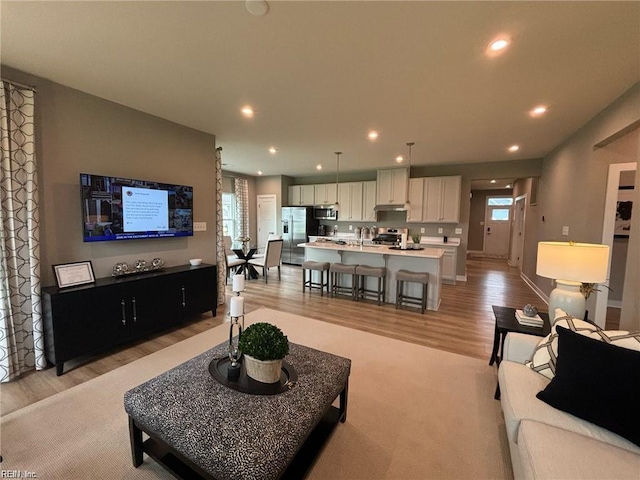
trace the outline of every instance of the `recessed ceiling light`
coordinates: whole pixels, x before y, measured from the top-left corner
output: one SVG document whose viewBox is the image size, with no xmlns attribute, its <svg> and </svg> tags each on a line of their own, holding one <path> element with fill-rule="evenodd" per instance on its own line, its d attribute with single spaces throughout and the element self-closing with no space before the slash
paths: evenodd
<svg viewBox="0 0 640 480">
<path fill-rule="evenodd" d="M 263 175 L 263 173 L 260 169 L 259 171 L 257 171 L 258 176 L 259 175 Z"/>
<path fill-rule="evenodd" d="M 512 185 L 510 184 L 508 184 L 504 187 L 507 188 L 512 188 Z"/>
<path fill-rule="evenodd" d="M 500 36 L 491 41 L 487 47 L 486 51 L 489 56 L 495 56 L 504 52 L 509 45 L 510 45 L 511 41 L 510 37 L 506 36 Z"/>
<path fill-rule="evenodd" d="M 262 16 L 269 12 L 269 5 L 266 1 L 262 0 L 245 0 L 245 6 L 246 10 L 253 15 L 258 16 Z"/>
<path fill-rule="evenodd" d="M 496 180 L 494 179 L 490 181 L 491 184 L 495 184 L 496 182 Z"/>
<path fill-rule="evenodd" d="M 535 107 L 528 113 L 533 117 L 537 117 L 540 116 L 544 114 L 548 111 L 548 107 L 543 105 L 539 105 Z"/>
<path fill-rule="evenodd" d="M 404 160 L 403 156 L 400 155 L 396 157 L 395 160 L 398 163 L 402 163 Z"/>
<path fill-rule="evenodd" d="M 379 134 L 378 133 L 377 131 L 373 131 L 373 130 L 368 133 L 368 138 L 371 140 L 375 140 L 377 139 Z"/>
<path fill-rule="evenodd" d="M 251 118 L 254 116 L 254 111 L 252 107 L 247 105 L 247 106 L 242 107 L 241 111 L 244 117 Z"/>
<path fill-rule="evenodd" d="M 274 154 L 277 152 L 277 149 L 273 146 L 268 149 L 269 153 Z"/>
<path fill-rule="evenodd" d="M 519 150 L 520 148 L 520 146 L 518 145 L 513 145 L 508 148 L 509 152 L 515 152 Z"/>
<path fill-rule="evenodd" d="M 322 170 L 323 168 L 324 167 L 320 164 L 319 163 L 316 167 L 316 170 Z"/>
</svg>

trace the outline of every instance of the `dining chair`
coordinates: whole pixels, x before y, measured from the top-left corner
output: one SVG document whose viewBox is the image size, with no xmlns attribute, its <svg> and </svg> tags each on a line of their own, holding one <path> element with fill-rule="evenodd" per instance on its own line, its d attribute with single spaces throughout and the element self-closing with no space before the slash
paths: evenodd
<svg viewBox="0 0 640 480">
<path fill-rule="evenodd" d="M 268 235 L 267 242 L 271 240 L 278 240 L 282 239 L 282 235 L 278 234 L 269 233 Z M 253 255 L 253 258 L 260 258 L 265 256 L 266 251 L 266 245 L 263 250 L 265 253 L 257 253 Z"/>
<path fill-rule="evenodd" d="M 254 266 L 262 267 L 263 271 L 263 275 L 265 279 L 265 283 L 268 283 L 268 270 L 273 267 L 277 267 L 279 281 L 281 278 L 281 261 L 283 245 L 283 239 L 274 239 L 267 242 L 266 252 L 263 257 L 255 258 L 250 259 L 248 263 Z"/>
<path fill-rule="evenodd" d="M 238 270 L 238 267 L 246 265 L 246 260 L 238 258 L 236 254 L 232 251 L 232 240 L 230 236 L 224 236 L 223 241 L 225 249 L 225 266 L 226 270 L 225 285 L 226 285 L 232 269 L 234 272 Z M 243 268 L 243 272 L 246 278 L 246 269 Z"/>
</svg>

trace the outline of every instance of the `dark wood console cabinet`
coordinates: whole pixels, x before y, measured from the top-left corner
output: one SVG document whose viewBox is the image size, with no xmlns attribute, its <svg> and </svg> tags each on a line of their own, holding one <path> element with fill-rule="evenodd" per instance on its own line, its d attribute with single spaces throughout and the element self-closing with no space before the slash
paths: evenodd
<svg viewBox="0 0 640 480">
<path fill-rule="evenodd" d="M 48 287 L 42 288 L 42 296 L 46 359 L 55 366 L 57 375 L 62 375 L 64 362 L 80 356 L 97 352 L 177 325 L 193 316 L 210 310 L 215 317 L 217 302 L 217 266 L 204 264 L 199 266 L 180 266 L 123 277 L 100 278 L 93 284 L 67 289 Z"/>
</svg>

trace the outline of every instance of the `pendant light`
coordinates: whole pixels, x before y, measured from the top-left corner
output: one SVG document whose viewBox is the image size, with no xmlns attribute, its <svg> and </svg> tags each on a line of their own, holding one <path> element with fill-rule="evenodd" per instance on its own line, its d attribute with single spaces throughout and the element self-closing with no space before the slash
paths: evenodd
<svg viewBox="0 0 640 480">
<path fill-rule="evenodd" d="M 412 142 L 407 142 L 406 144 L 408 147 L 409 152 L 408 155 L 408 169 L 407 182 L 409 183 L 410 174 L 411 162 L 411 152 L 412 146 L 416 143 Z M 408 197 L 408 193 L 409 189 L 407 187 L 407 198 L 404 206 L 404 210 L 408 211 L 411 207 L 411 205 Z"/>
<path fill-rule="evenodd" d="M 343 152 L 334 152 L 336 156 L 336 201 L 334 205 L 333 204 L 333 209 L 337 212 L 339 211 L 340 207 L 338 200 L 339 180 L 339 158 L 342 153 Z"/>
</svg>

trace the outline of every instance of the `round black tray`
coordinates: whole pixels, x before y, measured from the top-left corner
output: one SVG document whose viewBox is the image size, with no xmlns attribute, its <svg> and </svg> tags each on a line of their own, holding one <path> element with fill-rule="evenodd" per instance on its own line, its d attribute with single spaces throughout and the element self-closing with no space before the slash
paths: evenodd
<svg viewBox="0 0 640 480">
<path fill-rule="evenodd" d="M 405 251 L 416 250 L 416 251 L 420 250 L 424 250 L 424 247 L 420 247 L 416 248 L 415 247 L 411 248 L 403 248 L 396 246 L 391 246 L 393 247 L 389 247 L 389 249 L 394 250 L 400 250 Z"/>
<path fill-rule="evenodd" d="M 297 381 L 297 373 L 293 367 L 283 360 L 281 374 L 279 382 L 270 384 L 259 382 L 247 376 L 245 367 L 241 358 L 239 362 L 241 368 L 239 378 L 232 381 L 227 378 L 227 370 L 232 361 L 227 357 L 213 359 L 209 365 L 209 372 L 213 378 L 223 385 L 227 387 L 241 392 L 258 395 L 273 395 L 282 393 L 287 391 L 294 387 Z"/>
</svg>

